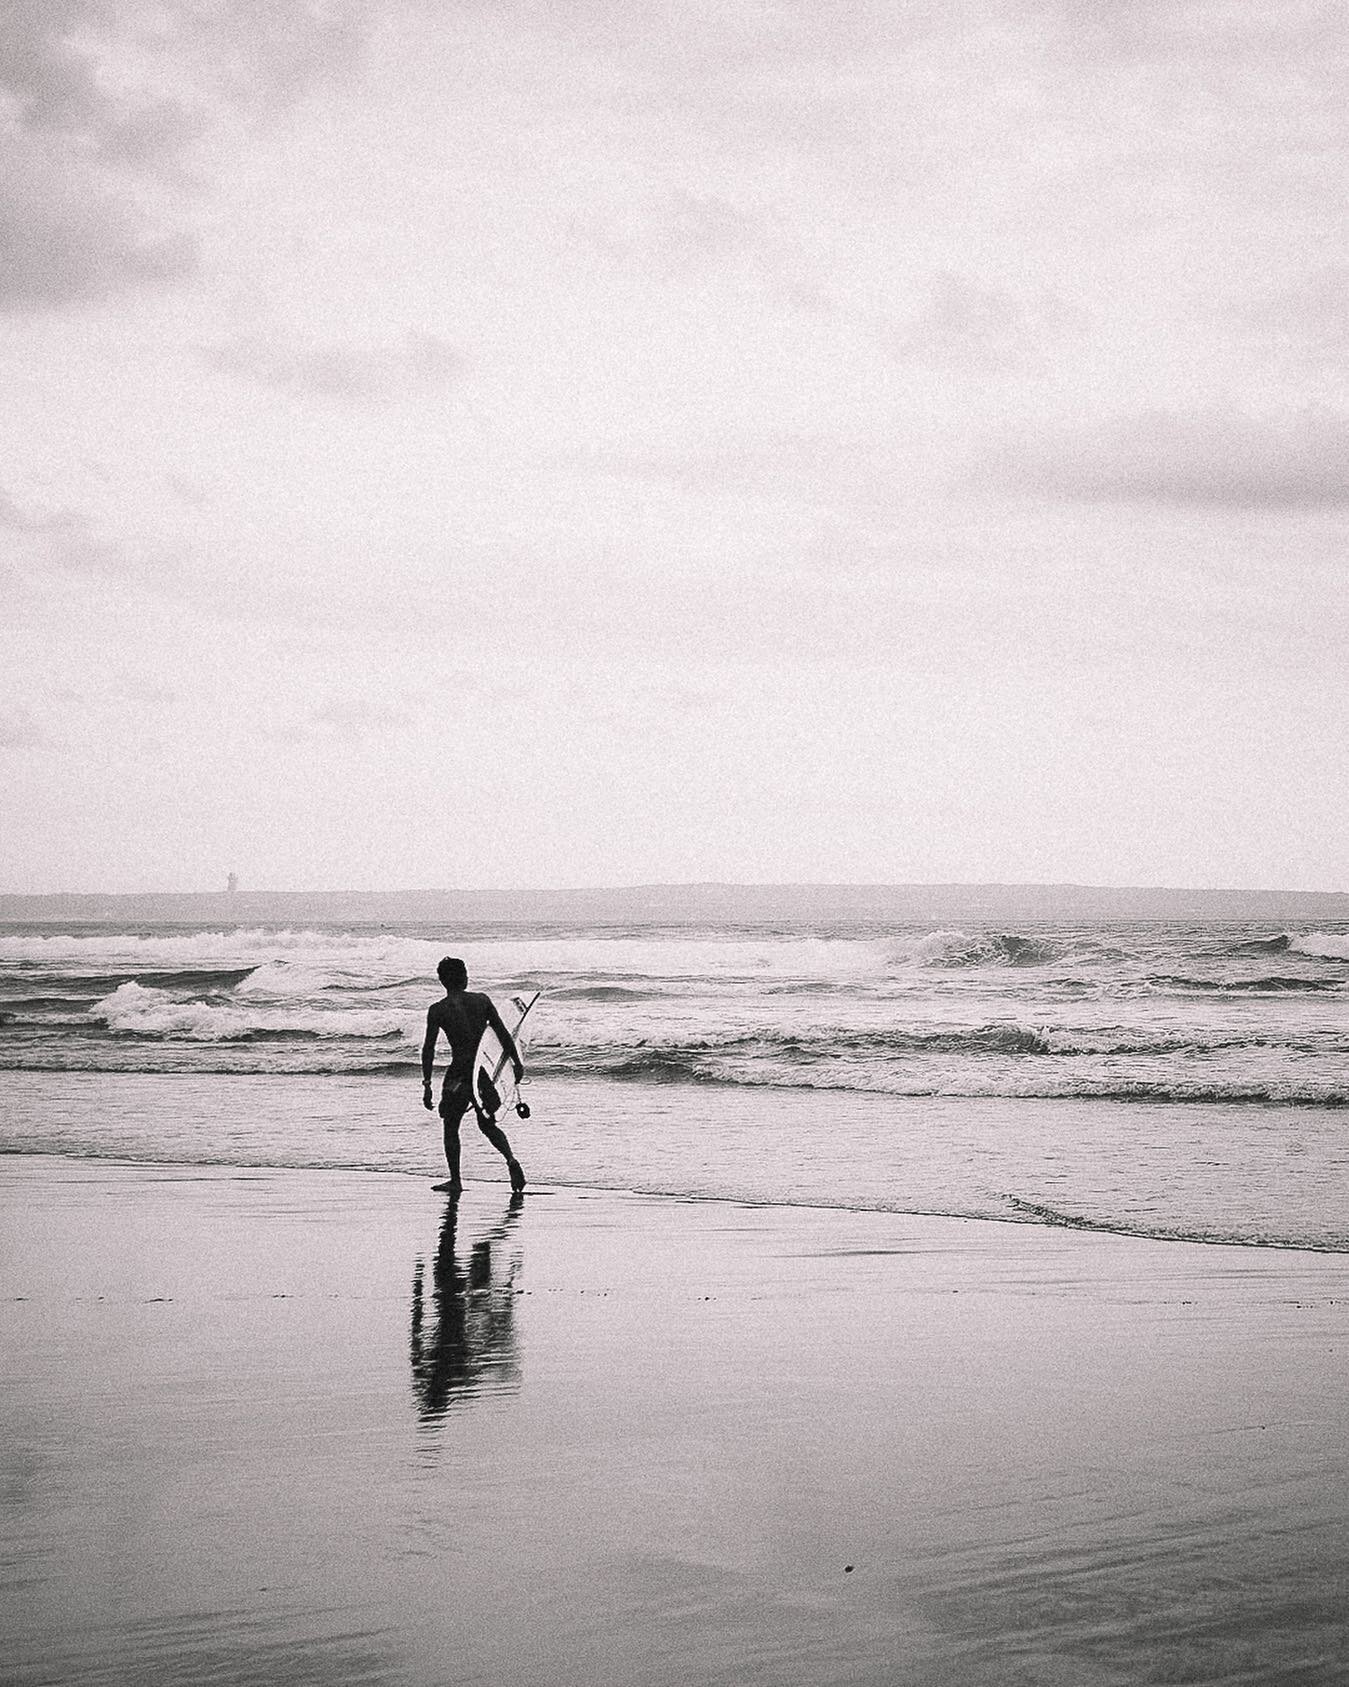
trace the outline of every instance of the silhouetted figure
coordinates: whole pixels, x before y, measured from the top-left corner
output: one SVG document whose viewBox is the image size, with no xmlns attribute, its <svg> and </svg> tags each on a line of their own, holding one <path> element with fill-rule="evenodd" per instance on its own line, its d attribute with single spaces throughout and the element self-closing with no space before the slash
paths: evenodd
<svg viewBox="0 0 1349 1687">
<path fill-rule="evenodd" d="M 419 1414 L 425 1421 L 443 1416 L 454 1396 L 476 1393 L 485 1381 L 511 1377 L 517 1360 L 514 1325 L 515 1279 L 518 1263 L 510 1254 L 502 1262 L 499 1249 L 523 1207 L 523 1195 L 513 1191 L 505 1215 L 494 1228 L 472 1245 L 465 1271 L 456 1257 L 457 1196 L 448 1199 L 431 1272 L 430 1313 L 426 1305 L 424 1261 L 417 1261 L 412 1289 L 410 1361 Z"/>
<path fill-rule="evenodd" d="M 437 1036 L 443 1033 L 450 1047 L 450 1062 L 444 1076 L 439 1111 L 444 1123 L 444 1150 L 450 1175 L 447 1183 L 435 1186 L 456 1194 L 461 1190 L 459 1124 L 470 1105 L 474 1108 L 479 1128 L 506 1161 L 513 1191 L 521 1191 L 526 1179 L 506 1136 L 473 1092 L 473 1062 L 480 1038 L 490 1024 L 512 1063 L 517 1084 L 525 1071 L 516 1044 L 488 995 L 467 991 L 468 974 L 463 960 L 448 956 L 439 963 L 436 972 L 447 994 L 428 1009 L 426 1034 L 422 1049 L 423 1105 L 432 1110 L 432 1076 Z"/>
</svg>

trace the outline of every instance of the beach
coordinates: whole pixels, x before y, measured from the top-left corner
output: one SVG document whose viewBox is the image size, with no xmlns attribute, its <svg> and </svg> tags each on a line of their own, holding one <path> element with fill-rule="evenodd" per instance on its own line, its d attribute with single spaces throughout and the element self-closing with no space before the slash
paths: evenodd
<svg viewBox="0 0 1349 1687">
<path fill-rule="evenodd" d="M 952 1683 L 1327 1682 L 1344 1679 L 1349 1532 L 1343 1464 L 1349 1259 L 1306 1251 L 1167 1242 L 1036 1225 L 539 1187 L 514 1204 L 501 1183 L 471 1181 L 457 1209 L 406 1174 L 93 1161 L 12 1153 L 0 1159 L 5 1204 L 2 1588 L 7 1680 L 16 1685 L 74 1682 Z"/>
<path fill-rule="evenodd" d="M 0 782 L 0 1687 L 1349 1687 L 1349 269 L 1338 215 L 1349 158 L 1349 8 L 1322 0 L 395 4 L 368 0 L 0 0 Z"/>
</svg>

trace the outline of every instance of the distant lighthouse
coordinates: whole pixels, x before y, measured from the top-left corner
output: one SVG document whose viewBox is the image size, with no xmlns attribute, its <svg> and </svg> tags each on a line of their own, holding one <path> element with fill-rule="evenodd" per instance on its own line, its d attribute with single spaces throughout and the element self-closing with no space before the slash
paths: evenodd
<svg viewBox="0 0 1349 1687">
<path fill-rule="evenodd" d="M 236 873 L 231 871 L 227 876 L 227 893 L 232 894 L 236 892 L 238 888 L 238 878 Z"/>
</svg>

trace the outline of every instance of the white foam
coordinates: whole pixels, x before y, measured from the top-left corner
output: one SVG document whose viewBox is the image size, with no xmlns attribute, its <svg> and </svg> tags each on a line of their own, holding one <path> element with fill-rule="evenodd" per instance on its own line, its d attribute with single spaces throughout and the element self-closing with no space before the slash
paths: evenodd
<svg viewBox="0 0 1349 1687">
<path fill-rule="evenodd" d="M 958 930 L 940 929 L 915 939 L 902 940 L 891 948 L 892 958 L 929 966 L 974 966 L 983 965 L 1006 966 L 1049 958 L 1050 951 L 1042 943 L 1010 934 L 987 933 L 973 934 Z"/>
<path fill-rule="evenodd" d="M 1349 960 L 1349 934 L 1338 934 L 1314 932 L 1292 938 L 1289 945 L 1292 950 L 1316 957 Z"/>
<path fill-rule="evenodd" d="M 250 928 L 231 931 L 188 932 L 169 934 L 110 933 L 94 935 L 0 935 L 0 960 L 52 966 L 82 961 L 93 967 L 122 966 L 149 969 L 191 968 L 203 963 L 240 968 L 282 958 L 309 960 L 319 963 L 348 961 L 367 974 L 410 963 L 413 971 L 432 967 L 444 949 L 425 940 L 389 935 L 366 937 L 347 932 Z"/>
<path fill-rule="evenodd" d="M 323 1037 L 366 1038 L 397 1034 L 414 1041 L 419 1031 L 394 1014 L 370 1010 L 325 1011 L 303 1008 L 265 1008 L 252 1005 L 209 1004 L 198 1001 L 180 1001 L 164 991 L 126 982 L 91 1008 L 90 1013 L 115 1032 L 213 1042 L 237 1040 L 257 1034 L 295 1032 Z"/>
<path fill-rule="evenodd" d="M 846 981 L 884 976 L 892 945 L 874 941 L 804 937 L 776 938 L 506 938 L 463 942 L 450 934 L 438 941 L 392 934 L 249 929 L 146 936 L 132 933 L 85 936 L 0 935 L 0 960 L 67 968 L 83 964 L 93 970 L 121 967 L 150 970 L 209 965 L 268 968 L 248 993 L 305 994 L 330 982 L 382 983 L 422 976 L 434 992 L 436 963 L 448 950 L 463 957 L 473 980 L 486 984 L 498 978 L 557 974 L 678 978 L 780 977 Z"/>
<path fill-rule="evenodd" d="M 284 999 L 312 996 L 334 984 L 345 983 L 358 987 L 369 987 L 369 974 L 346 968 L 312 966 L 296 960 L 280 959 L 264 961 L 235 987 L 236 994 L 242 997 Z"/>
<path fill-rule="evenodd" d="M 979 941 L 960 930 L 936 930 L 907 944 L 896 945 L 896 958 L 905 958 L 927 965 L 947 963 L 955 959 L 967 957 Z"/>
</svg>

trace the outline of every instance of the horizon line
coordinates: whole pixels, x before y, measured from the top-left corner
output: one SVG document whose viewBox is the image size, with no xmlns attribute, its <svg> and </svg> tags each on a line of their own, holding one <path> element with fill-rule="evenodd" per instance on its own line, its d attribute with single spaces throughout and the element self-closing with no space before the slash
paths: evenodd
<svg viewBox="0 0 1349 1687">
<path fill-rule="evenodd" d="M 404 886 L 391 888 L 350 887 L 301 888 L 277 887 L 105 890 L 100 889 L 22 890 L 0 889 L 0 899 L 53 899 L 65 897 L 197 897 L 235 899 L 257 896 L 334 896 L 365 897 L 483 895 L 511 896 L 628 894 L 638 892 L 716 890 L 747 891 L 807 890 L 812 891 L 1057 891 L 1248 896 L 1273 895 L 1348 896 L 1349 889 L 1277 885 L 1103 883 L 1083 880 L 814 880 L 671 879 L 598 884 Z"/>
</svg>

